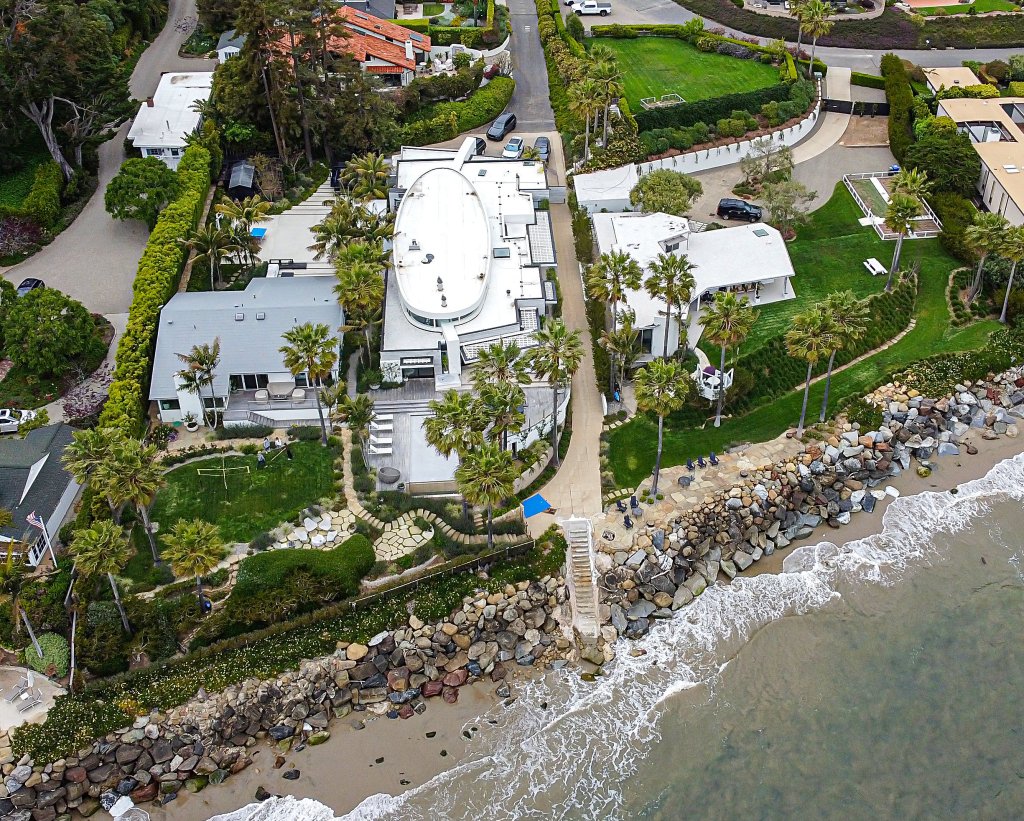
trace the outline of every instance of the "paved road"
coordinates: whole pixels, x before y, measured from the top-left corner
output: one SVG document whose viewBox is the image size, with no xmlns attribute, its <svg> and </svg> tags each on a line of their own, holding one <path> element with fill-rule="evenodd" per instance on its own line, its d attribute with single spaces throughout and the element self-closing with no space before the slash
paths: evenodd
<svg viewBox="0 0 1024 821">
<path fill-rule="evenodd" d="M 4 277 L 16 284 L 26 277 L 36 277 L 80 301 L 91 311 L 108 316 L 127 312 L 132 296 L 132 286 L 138 263 L 148 237 L 147 227 L 141 222 L 114 221 L 105 211 L 103 193 L 108 183 L 116 174 L 124 158 L 123 146 L 130 124 L 126 122 L 113 138 L 99 147 L 98 187 L 77 219 L 49 245 L 23 263 L 3 271 Z M 196 14 L 195 0 L 171 0 L 167 25 L 141 57 L 131 77 L 130 92 L 135 99 L 144 99 L 155 91 L 162 73 L 177 70 L 210 70 L 216 61 L 179 58 L 178 50 L 188 34 L 174 29 L 178 19 Z"/>
<path fill-rule="evenodd" d="M 554 117 L 548 97 L 548 79 L 545 58 L 537 32 L 538 19 L 534 0 L 507 0 L 513 30 L 510 48 L 513 58 L 513 76 L 516 81 L 516 87 L 507 110 L 516 113 L 518 124 L 517 131 L 546 132 L 555 130 Z"/>
</svg>

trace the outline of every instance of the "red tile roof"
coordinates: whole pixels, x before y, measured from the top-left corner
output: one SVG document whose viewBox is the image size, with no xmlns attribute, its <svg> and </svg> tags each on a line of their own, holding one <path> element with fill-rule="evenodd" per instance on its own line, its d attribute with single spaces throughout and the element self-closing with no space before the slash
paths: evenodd
<svg viewBox="0 0 1024 821">
<path fill-rule="evenodd" d="M 374 37 L 349 30 L 349 36 L 344 38 L 331 38 L 328 42 L 328 50 L 339 53 L 350 53 L 358 62 L 362 63 L 371 58 L 375 58 L 399 67 L 411 70 L 415 70 L 415 61 L 407 57 L 404 45 L 400 45 Z"/>
<path fill-rule="evenodd" d="M 431 45 L 430 38 L 426 35 L 417 33 L 390 21 L 382 19 L 363 11 L 346 6 L 338 10 L 338 15 L 344 20 L 347 27 L 351 29 L 361 29 L 370 36 L 378 35 L 396 43 L 403 44 L 407 41 L 412 40 L 414 49 L 424 52 L 429 52 Z"/>
</svg>

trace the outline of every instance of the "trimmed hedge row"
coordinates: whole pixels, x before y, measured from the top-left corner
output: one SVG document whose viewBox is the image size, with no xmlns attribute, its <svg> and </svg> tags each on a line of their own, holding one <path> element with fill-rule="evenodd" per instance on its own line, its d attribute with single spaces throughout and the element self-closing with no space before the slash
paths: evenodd
<svg viewBox="0 0 1024 821">
<path fill-rule="evenodd" d="M 779 83 L 759 90 L 726 95 L 721 97 L 687 103 L 667 108 L 644 110 L 636 113 L 635 118 L 641 131 L 663 128 L 680 128 L 692 126 L 699 122 L 714 123 L 721 119 L 728 119 L 735 110 L 759 112 L 764 105 L 771 102 L 781 102 L 790 99 L 791 83 Z"/>
<path fill-rule="evenodd" d="M 890 105 L 890 111 L 888 123 L 888 133 L 891 153 L 902 164 L 906 150 L 914 141 L 912 129 L 913 113 L 913 94 L 909 76 L 901 59 L 894 54 L 889 53 L 883 56 L 880 66 L 887 98 Z"/>
<path fill-rule="evenodd" d="M 100 416 L 100 427 L 118 427 L 130 436 L 140 435 L 143 425 L 143 412 L 160 310 L 174 292 L 188 253 L 182 242 L 198 223 L 210 181 L 211 154 L 201 146 L 193 145 L 187 148 L 177 169 L 179 196 L 161 212 L 141 258 L 133 286 L 133 297 L 126 329 L 118 345 L 113 380 L 109 388 L 109 398 Z"/>
<path fill-rule="evenodd" d="M 851 85 L 880 89 L 885 89 L 885 80 L 883 77 L 857 72 L 852 72 L 851 77 Z"/>
<path fill-rule="evenodd" d="M 966 228 L 972 224 L 976 209 L 967 199 L 955 193 L 943 192 L 929 197 L 929 203 L 942 225 L 943 229 L 939 239 L 946 251 L 965 264 L 972 265 L 977 262 L 977 256 L 965 239 Z"/>
<path fill-rule="evenodd" d="M 58 164 L 52 160 L 40 164 L 35 170 L 33 184 L 21 205 L 16 207 L 0 205 L 0 218 L 11 217 L 30 220 L 45 229 L 52 228 L 58 221 L 61 211 L 61 196 L 64 186 L 63 176 Z"/>
<path fill-rule="evenodd" d="M 462 133 L 479 127 L 497 117 L 510 102 L 516 83 L 511 77 L 498 76 L 477 90 L 464 102 L 442 102 L 425 107 L 418 115 L 418 119 L 407 124 L 403 129 L 402 140 L 407 145 L 426 145 L 451 139 Z"/>
</svg>

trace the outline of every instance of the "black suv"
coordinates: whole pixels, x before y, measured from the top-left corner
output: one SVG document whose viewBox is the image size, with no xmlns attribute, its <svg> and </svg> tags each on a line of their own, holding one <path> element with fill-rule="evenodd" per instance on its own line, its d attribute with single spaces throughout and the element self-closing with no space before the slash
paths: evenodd
<svg viewBox="0 0 1024 821">
<path fill-rule="evenodd" d="M 514 113 L 504 113 L 497 118 L 486 132 L 486 137 L 490 140 L 497 141 L 502 139 L 516 127 L 517 121 Z"/>
<path fill-rule="evenodd" d="M 728 220 L 732 219 L 745 220 L 751 222 L 756 222 L 760 220 L 762 216 L 762 208 L 744 201 L 737 199 L 726 198 L 719 201 L 717 209 L 717 216 Z"/>
</svg>

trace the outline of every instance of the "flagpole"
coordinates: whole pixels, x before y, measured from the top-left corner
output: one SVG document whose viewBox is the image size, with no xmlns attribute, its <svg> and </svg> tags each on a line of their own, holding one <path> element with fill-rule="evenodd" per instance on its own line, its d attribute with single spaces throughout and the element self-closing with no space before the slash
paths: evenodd
<svg viewBox="0 0 1024 821">
<path fill-rule="evenodd" d="M 41 529 L 46 546 L 51 556 L 51 557 L 55 571 L 57 568 L 57 559 L 50 539 L 45 526 L 45 524 Z"/>
</svg>

